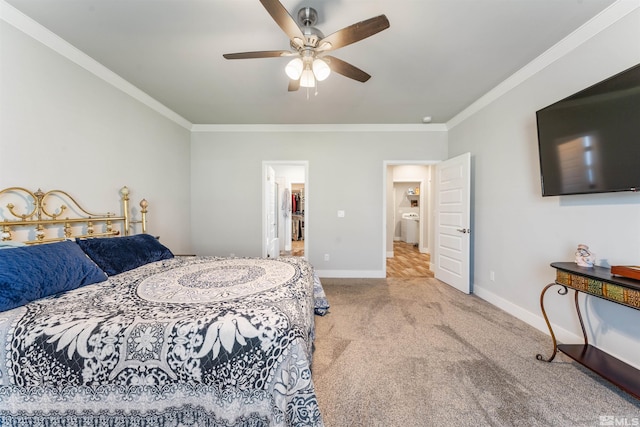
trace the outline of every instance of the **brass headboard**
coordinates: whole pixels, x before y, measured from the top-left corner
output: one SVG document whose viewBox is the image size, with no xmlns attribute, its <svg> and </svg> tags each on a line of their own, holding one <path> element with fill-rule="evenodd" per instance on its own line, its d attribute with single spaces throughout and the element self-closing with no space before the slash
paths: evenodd
<svg viewBox="0 0 640 427">
<path fill-rule="evenodd" d="M 96 214 L 88 211 L 78 204 L 72 196 L 62 190 L 53 190 L 45 192 L 39 189 L 34 192 L 21 187 L 11 187 L 0 190 L 0 225 L 2 229 L 0 235 L 2 241 L 11 241 L 15 232 L 27 232 L 28 236 L 24 243 L 31 244 L 48 243 L 73 238 L 83 238 L 113 236 L 119 235 L 122 228 L 122 234 L 129 235 L 134 224 L 141 224 L 142 233 L 146 233 L 146 216 L 148 203 L 144 198 L 140 203 L 140 220 L 133 221 L 129 206 L 129 189 L 125 186 L 120 190 L 122 215 L 118 216 L 114 213 Z M 14 203 L 24 203 L 23 209 L 17 208 Z M 5 200 L 10 200 L 5 210 L 2 206 Z M 74 232 L 74 227 L 81 227 L 80 232 Z M 114 224 L 121 224 L 121 226 L 114 228 Z M 58 235 L 50 236 L 56 230 Z"/>
</svg>

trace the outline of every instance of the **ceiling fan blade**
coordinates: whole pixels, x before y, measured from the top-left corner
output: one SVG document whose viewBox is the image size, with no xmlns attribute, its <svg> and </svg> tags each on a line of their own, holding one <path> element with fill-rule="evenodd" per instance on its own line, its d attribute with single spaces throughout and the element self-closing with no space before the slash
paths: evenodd
<svg viewBox="0 0 640 427">
<path fill-rule="evenodd" d="M 290 92 L 299 90 L 300 86 L 300 81 L 299 79 L 297 80 L 291 79 L 289 80 L 288 91 Z"/>
<path fill-rule="evenodd" d="M 276 50 L 272 51 L 259 51 L 249 52 L 233 53 L 223 54 L 223 57 L 227 59 L 242 59 L 263 58 L 278 57 L 289 56 L 293 54 L 292 52 L 284 50 Z"/>
<path fill-rule="evenodd" d="M 267 11 L 275 21 L 291 40 L 298 39 L 304 42 L 305 37 L 302 31 L 293 18 L 282 4 L 277 0 L 260 0 L 260 1 Z"/>
<path fill-rule="evenodd" d="M 322 57 L 328 60 L 331 70 L 346 77 L 359 81 L 364 83 L 371 78 L 371 75 L 356 67 L 344 61 L 332 56 L 327 55 Z"/>
<path fill-rule="evenodd" d="M 318 42 L 318 50 L 323 51 L 334 50 L 362 40 L 388 28 L 390 24 L 385 14 L 362 21 L 346 27 L 331 34 Z"/>
</svg>

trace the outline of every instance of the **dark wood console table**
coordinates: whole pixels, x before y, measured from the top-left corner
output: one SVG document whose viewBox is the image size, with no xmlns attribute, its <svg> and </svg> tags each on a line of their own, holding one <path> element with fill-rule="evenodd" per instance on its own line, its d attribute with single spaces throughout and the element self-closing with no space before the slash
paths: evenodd
<svg viewBox="0 0 640 427">
<path fill-rule="evenodd" d="M 611 275 L 610 269 L 596 266 L 592 267 L 581 267 L 573 262 L 557 262 L 550 265 L 556 269 L 556 281 L 546 286 L 541 293 L 540 302 L 542 313 L 550 332 L 553 343 L 553 351 L 550 357 L 546 358 L 540 354 L 535 357 L 539 360 L 550 362 L 554 359 L 558 351 L 560 351 L 640 400 L 640 370 L 629 365 L 589 344 L 580 309 L 578 298 L 580 292 L 640 310 L 640 281 Z M 544 308 L 544 295 L 551 286 L 560 286 L 558 293 L 566 296 L 569 287 L 575 291 L 574 296 L 576 310 L 584 338 L 584 344 L 558 344 Z"/>
</svg>

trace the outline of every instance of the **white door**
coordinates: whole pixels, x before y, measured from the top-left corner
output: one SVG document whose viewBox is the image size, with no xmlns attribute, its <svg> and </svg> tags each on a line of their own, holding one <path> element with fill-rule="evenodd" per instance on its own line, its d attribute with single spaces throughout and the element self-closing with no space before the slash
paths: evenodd
<svg viewBox="0 0 640 427">
<path fill-rule="evenodd" d="M 278 222 L 278 191 L 276 182 L 274 169 L 270 166 L 266 166 L 265 183 L 264 187 L 265 191 L 265 224 L 264 231 L 265 229 L 264 243 L 265 247 L 263 253 L 265 253 L 266 257 L 277 258 L 279 255 Z"/>
<path fill-rule="evenodd" d="M 277 199 L 276 209 L 277 221 L 277 233 L 279 245 L 279 252 L 290 251 L 291 249 L 291 240 L 286 238 L 285 236 L 290 235 L 291 217 L 290 208 L 289 212 L 285 212 L 285 207 L 284 198 L 288 196 L 290 204 L 290 195 L 289 191 L 284 191 L 289 188 L 286 178 L 280 177 L 276 177 Z"/>
<path fill-rule="evenodd" d="M 470 266 L 470 152 L 440 163 L 436 167 L 436 250 L 435 277 L 442 281 L 467 294 L 471 294 Z"/>
</svg>

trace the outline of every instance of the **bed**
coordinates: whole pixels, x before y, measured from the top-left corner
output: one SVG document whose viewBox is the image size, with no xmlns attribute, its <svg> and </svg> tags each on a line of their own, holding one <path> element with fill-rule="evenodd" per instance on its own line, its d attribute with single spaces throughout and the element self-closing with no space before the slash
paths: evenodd
<svg viewBox="0 0 640 427">
<path fill-rule="evenodd" d="M 178 256 L 146 231 L 146 201 L 142 200 L 139 221 L 130 217 L 127 188 L 122 194 L 122 215 L 84 213 L 84 222 L 62 216 L 70 210 L 66 203 L 53 210 L 46 200 L 71 197 L 63 192 L 33 192 L 17 186 L 0 191 L 0 196 L 12 196 L 23 206 L 22 213 L 13 201 L 0 211 L 2 230 L 0 248 L 0 426 L 323 426 L 311 374 L 315 315 L 325 315 L 329 307 L 320 282 L 310 264 L 300 257 L 283 257 L 275 259 Z M 19 231 L 27 234 L 27 239 L 15 239 Z M 137 226 L 143 233 L 131 232 Z"/>
</svg>

